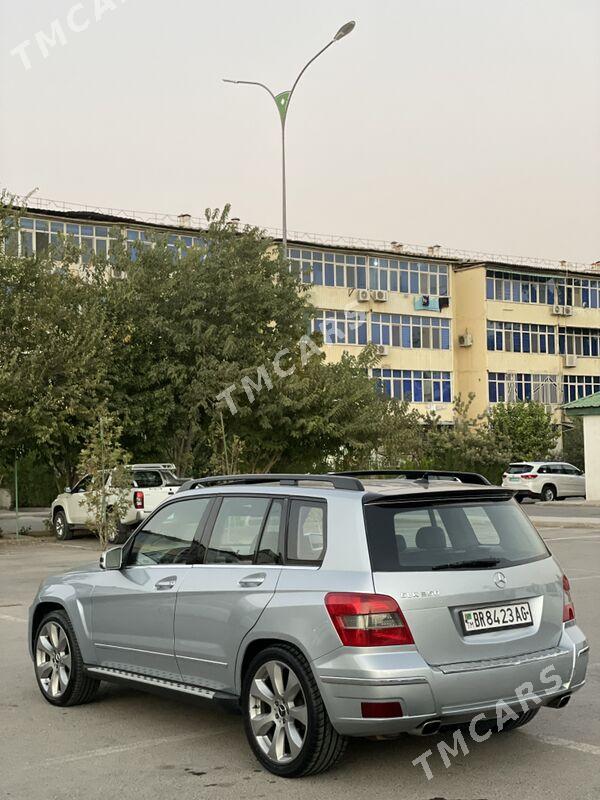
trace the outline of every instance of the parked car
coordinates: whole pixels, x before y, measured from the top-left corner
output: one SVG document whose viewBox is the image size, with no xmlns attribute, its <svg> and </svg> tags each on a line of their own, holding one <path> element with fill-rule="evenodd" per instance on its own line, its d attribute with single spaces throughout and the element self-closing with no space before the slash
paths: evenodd
<svg viewBox="0 0 600 800">
<path fill-rule="evenodd" d="M 120 682 L 240 705 L 250 747 L 261 764 L 277 776 L 292 777 L 321 772 L 339 760 L 349 737 L 389 735 L 405 732 L 422 736 L 475 723 L 480 736 L 510 730 L 528 723 L 542 707 L 562 708 L 585 681 L 589 646 L 577 623 L 568 579 L 508 489 L 490 486 L 484 477 L 461 473 L 459 482 L 423 472 L 402 473 L 403 478 L 370 479 L 369 474 L 225 476 L 202 479 L 157 508 L 124 546 L 108 548 L 97 563 L 43 581 L 30 609 L 28 639 L 37 682 L 43 698 L 54 706 L 71 706 L 92 700 L 101 681 Z M 500 697 L 512 711 L 502 725 L 495 714 Z"/>
<path fill-rule="evenodd" d="M 503 486 L 516 490 L 516 499 L 521 500 L 527 497 L 549 501 L 570 497 L 586 497 L 586 483 L 584 473 L 576 467 L 568 463 L 547 461 L 541 462 L 528 461 L 510 464 L 507 470 L 503 475 Z"/>
<path fill-rule="evenodd" d="M 134 528 L 164 501 L 174 494 L 185 480 L 175 476 L 175 464 L 151 463 L 149 464 L 135 464 L 127 467 L 131 472 L 131 490 L 129 507 L 111 538 L 115 541 L 124 541 Z M 72 488 L 68 487 L 53 502 L 51 508 L 51 518 L 56 537 L 60 540 L 71 539 L 78 532 L 89 531 L 89 510 L 87 504 L 87 494 L 92 476 L 85 475 Z M 108 501 L 110 505 L 110 495 L 111 475 L 106 482 L 109 490 Z"/>
</svg>

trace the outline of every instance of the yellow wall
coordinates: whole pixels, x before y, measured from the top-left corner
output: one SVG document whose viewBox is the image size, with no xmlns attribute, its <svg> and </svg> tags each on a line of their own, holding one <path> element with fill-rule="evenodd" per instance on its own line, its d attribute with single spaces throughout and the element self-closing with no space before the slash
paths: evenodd
<svg viewBox="0 0 600 800">
<path fill-rule="evenodd" d="M 485 268 L 477 267 L 454 272 L 453 284 L 454 292 L 451 302 L 454 310 L 454 321 L 453 337 L 454 353 L 455 393 L 461 395 L 464 401 L 470 393 L 476 394 L 470 409 L 474 415 L 484 413 L 488 403 L 487 370 L 486 358 L 487 354 L 485 292 Z M 459 346 L 458 336 L 470 333 L 473 345 L 466 347 Z"/>
</svg>

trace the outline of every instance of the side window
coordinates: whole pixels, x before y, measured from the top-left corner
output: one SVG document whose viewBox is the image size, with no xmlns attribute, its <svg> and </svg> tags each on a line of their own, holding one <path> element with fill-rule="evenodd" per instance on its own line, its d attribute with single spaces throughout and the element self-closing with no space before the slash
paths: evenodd
<svg viewBox="0 0 600 800">
<path fill-rule="evenodd" d="M 223 498 L 219 511 L 212 530 L 204 564 L 219 564 L 252 563 L 257 547 L 264 519 L 270 504 L 270 498 L 260 497 L 233 497 L 229 496 Z"/>
<path fill-rule="evenodd" d="M 325 546 L 326 524 L 326 503 L 316 501 L 293 499 L 290 503 L 287 542 L 287 560 L 291 562 L 312 563 L 318 563 L 322 562 Z"/>
<path fill-rule="evenodd" d="M 192 550 L 195 535 L 203 523 L 208 510 L 211 498 L 194 498 L 169 504 L 157 512 L 136 535 L 127 560 L 128 566 L 143 565 L 141 566 L 187 563 Z"/>
<path fill-rule="evenodd" d="M 563 466 L 563 470 L 564 474 L 571 475 L 578 475 L 579 471 L 575 467 L 570 465 L 564 464 Z"/>
<path fill-rule="evenodd" d="M 135 471 L 133 474 L 133 480 L 139 489 L 159 487 L 162 486 L 162 481 L 159 471 L 146 470 L 144 471 Z"/>
<path fill-rule="evenodd" d="M 71 493 L 81 493 L 85 492 L 89 489 L 91 482 L 91 476 L 86 474 L 73 488 Z"/>
<path fill-rule="evenodd" d="M 280 540 L 280 531 L 283 512 L 283 501 L 279 500 L 273 500 L 271 505 L 261 538 L 257 555 L 256 563 L 261 564 L 280 564 L 282 561 L 279 544 Z"/>
<path fill-rule="evenodd" d="M 548 467 L 544 466 L 542 466 L 537 469 L 538 474 L 547 474 L 548 472 Z"/>
</svg>

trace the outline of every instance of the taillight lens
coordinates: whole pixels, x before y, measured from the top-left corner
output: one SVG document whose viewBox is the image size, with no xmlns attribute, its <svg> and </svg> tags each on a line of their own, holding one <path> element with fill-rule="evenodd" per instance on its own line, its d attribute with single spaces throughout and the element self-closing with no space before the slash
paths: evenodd
<svg viewBox="0 0 600 800">
<path fill-rule="evenodd" d="M 134 505 L 135 509 L 144 509 L 144 492 L 139 490 L 134 492 L 133 501 L 134 499 Z"/>
<path fill-rule="evenodd" d="M 573 600 L 572 600 L 570 583 L 566 575 L 563 575 L 562 581 L 563 585 L 563 623 L 570 622 L 575 620 L 575 612 Z"/>
<path fill-rule="evenodd" d="M 538 477 L 536 474 L 522 474 L 520 477 L 525 480 L 530 480 L 534 479 Z"/>
<path fill-rule="evenodd" d="M 343 645 L 358 647 L 367 647 L 415 644 L 412 635 L 397 603 L 393 598 L 383 595 L 360 593 L 328 593 L 325 598 L 325 605 Z"/>
</svg>

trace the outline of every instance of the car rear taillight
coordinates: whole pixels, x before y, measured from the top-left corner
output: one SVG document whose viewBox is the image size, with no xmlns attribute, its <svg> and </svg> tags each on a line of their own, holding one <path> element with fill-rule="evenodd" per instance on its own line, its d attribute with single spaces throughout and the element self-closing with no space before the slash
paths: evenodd
<svg viewBox="0 0 600 800">
<path fill-rule="evenodd" d="M 135 491 L 133 496 L 134 504 L 135 509 L 144 509 L 144 495 L 143 491 L 138 490 Z"/>
<path fill-rule="evenodd" d="M 343 645 L 358 647 L 368 647 L 415 644 L 412 635 L 397 603 L 393 598 L 383 595 L 360 593 L 343 593 L 331 592 L 325 596 L 325 605 Z"/>
<path fill-rule="evenodd" d="M 538 477 L 537 474 L 521 474 L 520 477 L 525 480 L 530 480 L 534 479 Z"/>
<path fill-rule="evenodd" d="M 562 581 L 563 587 L 563 623 L 570 622 L 575 620 L 575 613 L 574 604 L 571 595 L 571 590 L 570 583 L 566 575 L 563 575 Z"/>
</svg>

